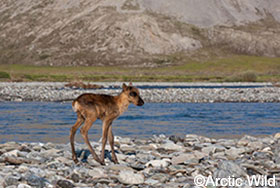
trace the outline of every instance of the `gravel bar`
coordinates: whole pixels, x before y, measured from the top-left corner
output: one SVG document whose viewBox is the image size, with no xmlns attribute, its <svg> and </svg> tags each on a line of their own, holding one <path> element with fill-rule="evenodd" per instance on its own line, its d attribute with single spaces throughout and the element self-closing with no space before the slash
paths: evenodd
<svg viewBox="0 0 280 188">
<path fill-rule="evenodd" d="M 184 137 L 180 137 L 173 135 L 169 137 L 164 135 L 154 136 L 149 139 L 144 140 L 135 138 L 115 137 L 115 149 L 120 164 L 114 164 L 111 160 L 111 154 L 109 145 L 106 146 L 106 166 L 101 166 L 95 161 L 90 153 L 86 144 L 82 144 L 76 143 L 76 153 L 78 153 L 78 164 L 75 164 L 72 159 L 70 144 L 40 143 L 23 143 L 9 142 L 0 144 L 0 187 L 19 188 L 29 188 L 33 187 L 44 188 L 66 188 L 83 187 L 110 188 L 108 187 L 121 188 L 125 187 L 134 188 L 154 188 L 158 187 L 175 188 L 180 187 L 184 188 L 215 187 L 240 187 L 244 188 L 257 187 L 275 187 L 279 188 L 280 168 L 279 164 L 280 160 L 279 150 L 280 146 L 280 133 L 273 136 L 259 138 L 246 135 L 239 139 L 216 139 L 195 135 L 187 135 Z M 220 186 L 218 182 L 215 186 L 205 179 L 213 177 L 214 181 L 221 178 L 226 180 L 231 177 L 239 179 L 240 186 Z M 269 180 L 269 184 L 250 183 L 251 179 L 256 178 L 256 176 L 265 181 Z M 90 142 L 99 156 L 101 147 L 101 142 Z M 197 181 L 199 177 L 201 181 Z"/>
<path fill-rule="evenodd" d="M 134 83 L 135 86 L 167 86 L 167 88 L 157 88 L 141 89 L 140 91 L 141 95 L 145 102 L 164 103 L 162 102 L 175 103 L 179 102 L 184 103 L 202 103 L 225 102 L 280 102 L 280 87 L 275 87 L 270 83 L 146 83 L 142 82 L 140 83 Z M 118 82 L 96 82 L 93 84 L 98 84 L 105 87 L 102 89 L 81 89 L 65 87 L 66 82 L 20 82 L 16 83 L 10 82 L 0 82 L 0 101 L 68 101 L 72 100 L 83 93 L 98 93 L 116 95 L 122 91 L 119 89 L 113 89 L 113 87 L 120 87 L 122 83 Z M 171 88 L 175 86 L 197 86 L 195 88 Z M 199 86 L 203 87 L 207 86 L 220 87 L 218 88 L 197 88 Z M 241 86 L 244 88 L 225 88 L 229 86 Z"/>
</svg>

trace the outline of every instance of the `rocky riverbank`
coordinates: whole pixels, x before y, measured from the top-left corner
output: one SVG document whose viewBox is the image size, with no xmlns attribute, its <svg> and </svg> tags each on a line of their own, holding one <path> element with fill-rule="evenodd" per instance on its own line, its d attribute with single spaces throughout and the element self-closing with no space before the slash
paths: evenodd
<svg viewBox="0 0 280 188">
<path fill-rule="evenodd" d="M 116 137 L 115 147 L 120 164 L 116 165 L 111 162 L 111 156 L 109 147 L 107 144 L 106 161 L 106 166 L 101 166 L 93 160 L 85 144 L 76 144 L 76 148 L 80 162 L 76 165 L 71 158 L 71 153 L 70 144 L 38 143 L 19 143 L 11 142 L 0 144 L 0 187 L 18 188 L 41 187 L 60 187 L 64 188 L 79 187 L 189 187 L 195 187 L 194 180 L 197 176 L 204 178 L 212 176 L 214 178 L 226 178 L 230 177 L 241 178 L 244 184 L 240 187 L 250 187 L 246 181 L 246 176 L 262 175 L 268 178 L 274 177 L 278 183 L 280 176 L 280 134 L 261 138 L 245 136 L 240 139 L 216 139 L 193 135 L 187 135 L 183 138 L 175 136 L 167 137 L 163 135 L 155 136 L 146 140 Z M 101 142 L 91 142 L 97 153 L 101 150 Z"/>
<path fill-rule="evenodd" d="M 193 102 L 280 102 L 280 87 L 272 87 L 272 84 L 265 83 L 263 84 L 254 84 L 262 87 L 234 88 L 222 88 L 231 85 L 229 84 L 211 84 L 214 85 L 218 85 L 220 88 L 172 88 L 173 86 L 177 86 L 181 83 L 166 83 L 166 86 L 170 86 L 168 89 L 168 87 L 156 89 L 141 89 L 141 95 L 145 102 L 186 102 L 184 103 Z M 101 89 L 81 89 L 66 87 L 64 83 L 41 83 L 37 82 L 35 83 L 0 83 L 0 101 L 67 101 L 72 100 L 81 94 L 87 92 L 117 95 L 122 90 L 118 89 L 114 89 L 115 86 L 119 87 L 122 83 L 101 83 L 105 85 L 105 87 Z M 232 86 L 245 85 L 238 83 L 231 83 Z M 137 83 L 136 85 L 141 85 L 141 83 Z M 186 85 L 183 82 L 182 85 Z M 191 86 L 194 84 L 188 84 Z"/>
</svg>

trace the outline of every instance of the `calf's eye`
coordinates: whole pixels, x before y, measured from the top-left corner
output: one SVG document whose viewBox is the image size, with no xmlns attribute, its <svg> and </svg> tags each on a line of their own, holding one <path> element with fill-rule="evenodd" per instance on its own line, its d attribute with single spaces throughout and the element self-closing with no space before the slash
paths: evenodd
<svg viewBox="0 0 280 188">
<path fill-rule="evenodd" d="M 137 93 L 135 92 L 130 92 L 130 94 L 129 95 L 133 97 L 137 96 Z"/>
</svg>

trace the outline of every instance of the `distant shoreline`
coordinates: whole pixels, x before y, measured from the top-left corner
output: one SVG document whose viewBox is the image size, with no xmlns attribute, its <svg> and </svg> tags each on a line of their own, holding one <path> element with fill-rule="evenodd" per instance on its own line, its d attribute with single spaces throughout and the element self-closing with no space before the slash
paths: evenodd
<svg viewBox="0 0 280 188">
<path fill-rule="evenodd" d="M 171 103 L 197 103 L 230 102 L 280 102 L 280 87 L 274 87 L 272 83 L 267 82 L 261 83 L 233 83 L 208 83 L 164 82 L 134 82 L 133 84 L 137 87 L 146 86 L 148 87 L 140 90 L 143 99 L 147 102 L 162 103 L 166 102 Z M 102 85 L 103 89 L 82 89 L 66 87 L 67 82 L 0 82 L 0 101 L 15 101 L 19 102 L 24 101 L 46 101 L 59 102 L 70 101 L 83 93 L 98 93 L 116 95 L 121 92 L 120 87 L 123 82 L 91 82 L 91 84 Z M 187 87 L 191 88 L 175 88 L 179 86 Z M 210 87 L 210 86 L 214 88 L 202 88 L 205 87 Z M 156 86 L 159 88 L 154 88 L 151 86 Z M 232 86 L 234 88 L 227 88 Z"/>
</svg>

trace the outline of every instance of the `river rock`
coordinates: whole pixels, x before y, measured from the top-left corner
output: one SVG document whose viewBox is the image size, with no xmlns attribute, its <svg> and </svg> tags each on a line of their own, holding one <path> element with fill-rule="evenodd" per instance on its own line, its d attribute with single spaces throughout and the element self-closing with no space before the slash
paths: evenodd
<svg viewBox="0 0 280 188">
<path fill-rule="evenodd" d="M 33 168 L 29 168 L 29 170 L 32 174 L 36 174 L 37 176 L 42 177 L 46 176 L 46 172 L 43 170 L 39 168 L 37 168 L 31 167 Z"/>
<path fill-rule="evenodd" d="M 21 183 L 16 187 L 19 188 L 32 188 L 32 187 L 26 184 Z"/>
<path fill-rule="evenodd" d="M 164 168 L 168 166 L 171 162 L 171 160 L 169 159 L 163 159 L 159 160 L 154 160 L 150 161 L 144 165 L 147 167 L 151 166 L 154 167 L 160 167 Z"/>
<path fill-rule="evenodd" d="M 220 178 L 237 177 L 246 177 L 247 174 L 246 173 L 240 166 L 235 163 L 231 161 L 223 161 L 219 163 L 218 168 L 218 169 L 214 171 L 213 177 L 216 178 Z"/>
<path fill-rule="evenodd" d="M 120 172 L 118 178 L 119 181 L 124 184 L 135 185 L 144 183 L 144 178 L 143 174 L 139 173 L 134 173 L 133 171 L 127 170 L 123 170 L 121 171 Z"/>
<path fill-rule="evenodd" d="M 80 176 L 78 174 L 74 173 L 71 174 L 71 180 L 72 178 L 73 182 L 78 183 L 80 180 Z"/>
<path fill-rule="evenodd" d="M 108 176 L 106 175 L 104 169 L 100 168 L 95 168 L 93 169 L 88 171 L 89 177 L 90 175 L 92 179 L 96 179 L 106 177 Z"/>
<path fill-rule="evenodd" d="M 274 139 L 278 140 L 279 138 L 280 140 L 280 133 L 277 133 L 274 135 Z"/>
<path fill-rule="evenodd" d="M 198 160 L 194 154 L 188 154 L 184 153 L 186 154 L 181 154 L 172 158 L 171 163 L 172 161 L 172 165 L 174 165 L 186 163 L 194 163 L 192 162 L 197 163 L 198 161 Z"/>
<path fill-rule="evenodd" d="M 119 141 L 121 144 L 131 144 L 132 143 L 132 139 L 128 137 L 124 138 L 120 138 Z"/>
<path fill-rule="evenodd" d="M 183 147 L 180 145 L 176 144 L 173 142 L 168 142 L 166 143 L 161 145 L 160 148 L 162 148 L 166 150 L 181 151 L 183 150 Z"/>
<path fill-rule="evenodd" d="M 193 178 L 198 175 L 218 177 L 218 178 L 231 176 L 245 178 L 247 174 L 251 176 L 257 174 L 280 174 L 280 152 L 278 140 L 270 136 L 262 138 L 246 136 L 240 139 L 205 139 L 204 137 L 195 135 L 186 137 L 194 143 L 191 143 L 185 141 L 176 143 L 183 150 L 167 150 L 161 147 L 163 144 L 176 144 L 167 137 L 162 135 L 145 140 L 136 139 L 137 143 L 131 138 L 131 144 L 122 144 L 119 146 L 133 147 L 136 154 L 126 154 L 118 150 L 119 157 L 122 158 L 117 165 L 106 159 L 106 166 L 101 166 L 97 163 L 91 163 L 93 160 L 90 154 L 88 162 L 80 162 L 76 164 L 71 160 L 71 149 L 68 144 L 45 144 L 39 143 L 17 144 L 13 143 L 12 146 L 18 147 L 13 149 L 7 144 L 1 149 L 6 152 L 17 153 L 19 157 L 22 154 L 27 153 L 29 160 L 24 161 L 19 165 L 12 165 L 6 162 L 4 157 L 0 155 L 0 186 L 17 188 L 20 184 L 23 187 L 44 187 L 48 188 L 57 187 L 119 187 L 172 187 L 188 185 L 193 186 Z M 46 151 L 53 149 L 58 150 L 57 155 L 52 155 L 45 159 Z M 159 148 L 151 150 L 139 149 L 144 145 L 155 145 Z M 77 148 L 83 148 L 87 145 L 77 143 Z M 27 147 L 31 151 L 27 152 L 21 150 L 22 147 Z M 45 162 L 34 160 L 34 158 L 43 158 Z M 100 147 L 101 143 L 95 143 L 95 148 Z M 240 140 L 246 141 L 246 144 L 240 144 Z M 262 147 L 255 147 L 261 142 Z M 36 146 L 37 152 L 32 148 Z M 9 147 L 8 151 L 4 149 Z"/>
<path fill-rule="evenodd" d="M 18 157 L 18 154 L 19 150 L 15 149 L 17 150 L 14 150 L 7 152 L 2 155 L 6 156 L 9 156 Z"/>
<path fill-rule="evenodd" d="M 240 155 L 244 153 L 246 150 L 245 148 L 239 148 L 231 147 L 231 148 L 225 151 L 225 153 L 228 157 L 229 158 L 233 160 L 237 159 L 237 158 L 241 157 Z"/>
<path fill-rule="evenodd" d="M 56 158 L 57 161 L 62 163 L 65 164 L 72 164 L 73 160 L 72 162 L 72 159 L 69 159 L 61 156 Z"/>
<path fill-rule="evenodd" d="M 46 180 L 43 178 L 39 177 L 36 175 L 28 173 L 29 174 L 26 174 L 24 178 L 30 186 L 38 187 L 42 188 L 45 187 L 46 183 Z"/>
<path fill-rule="evenodd" d="M 255 142 L 259 140 L 258 139 L 254 137 L 249 135 L 247 135 L 243 136 L 238 142 L 238 145 L 242 145 L 245 146 L 251 142 Z"/>
<path fill-rule="evenodd" d="M 119 171 L 133 171 L 133 169 L 132 168 L 125 165 L 117 164 L 113 164 L 115 165 L 110 165 L 107 167 L 106 168 L 110 170 Z"/>
<path fill-rule="evenodd" d="M 255 150 L 259 150 L 263 148 L 263 143 L 258 141 L 253 141 L 255 142 L 249 142 L 247 146 L 252 149 Z"/>
<path fill-rule="evenodd" d="M 151 144 L 147 145 L 143 145 L 136 147 L 140 150 L 149 150 L 147 151 L 154 150 L 155 150 L 159 147 L 155 144 Z"/>
<path fill-rule="evenodd" d="M 203 159 L 203 158 L 208 156 L 208 155 L 202 152 L 198 151 L 195 150 L 193 153 L 196 158 L 199 159 Z"/>
<path fill-rule="evenodd" d="M 58 180 L 57 182 L 57 186 L 61 187 L 62 188 L 73 188 L 76 186 L 69 181 L 65 180 Z"/>
<path fill-rule="evenodd" d="M 15 176 L 11 175 L 11 176 L 6 177 L 4 181 L 4 182 L 6 186 L 17 185 L 21 177 L 19 176 Z"/>
<path fill-rule="evenodd" d="M 59 156 L 59 152 L 60 152 L 62 151 L 54 148 L 51 149 L 47 150 L 42 152 L 42 156 L 49 158 L 50 157 L 54 157 Z"/>
<path fill-rule="evenodd" d="M 154 160 L 156 159 L 154 158 L 157 158 L 149 153 L 144 152 L 146 153 L 141 152 L 143 153 L 138 153 L 136 154 L 136 158 L 138 158 L 141 162 L 146 163 L 149 161 Z"/>
<path fill-rule="evenodd" d="M 182 142 L 185 140 L 180 137 L 175 135 L 173 135 L 169 137 L 169 140 L 173 141 L 176 145 L 177 142 Z"/>
<path fill-rule="evenodd" d="M 144 170 L 146 166 L 142 164 L 138 163 L 133 163 L 129 166 L 132 168 L 138 171 Z"/>
<path fill-rule="evenodd" d="M 153 175 L 150 177 L 150 178 L 154 180 L 156 180 L 162 183 L 166 182 L 169 178 L 167 174 L 161 173 L 157 173 Z"/>
<path fill-rule="evenodd" d="M 20 145 L 18 143 L 14 142 L 6 142 L 8 143 L 0 144 L 0 149 L 5 152 L 8 152 L 14 150 L 18 150 L 19 147 L 20 149 Z"/>
<path fill-rule="evenodd" d="M 159 181 L 151 178 L 150 178 L 146 180 L 145 183 L 146 184 L 151 185 L 155 185 L 159 183 Z"/>
<path fill-rule="evenodd" d="M 254 159 L 269 160 L 271 160 L 272 154 L 269 152 L 263 152 L 255 151 L 252 155 Z"/>
<path fill-rule="evenodd" d="M 202 146 L 201 151 L 207 155 L 212 154 L 216 152 L 216 147 L 212 146 L 206 146 L 208 147 L 203 147 Z"/>
<path fill-rule="evenodd" d="M 125 154 L 136 154 L 135 149 L 136 148 L 131 146 L 124 144 L 122 146 L 121 144 L 120 150 Z"/>
</svg>

